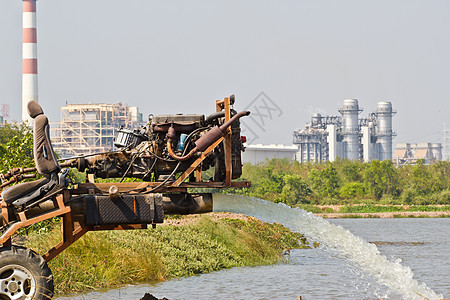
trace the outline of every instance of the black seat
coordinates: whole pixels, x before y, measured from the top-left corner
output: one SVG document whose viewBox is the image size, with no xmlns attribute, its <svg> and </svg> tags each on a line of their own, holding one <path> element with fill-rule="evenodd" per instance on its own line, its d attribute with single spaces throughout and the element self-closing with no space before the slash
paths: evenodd
<svg viewBox="0 0 450 300">
<path fill-rule="evenodd" d="M 3 199 L 7 204 L 11 204 L 17 207 L 21 206 L 25 206 L 37 201 L 42 198 L 58 185 L 58 173 L 61 169 L 59 165 L 53 150 L 50 139 L 48 118 L 45 116 L 41 107 L 35 100 L 28 102 L 28 114 L 34 119 L 33 136 L 33 147 L 34 159 L 37 171 L 45 178 L 16 185 L 4 190 L 1 195 Z"/>
</svg>

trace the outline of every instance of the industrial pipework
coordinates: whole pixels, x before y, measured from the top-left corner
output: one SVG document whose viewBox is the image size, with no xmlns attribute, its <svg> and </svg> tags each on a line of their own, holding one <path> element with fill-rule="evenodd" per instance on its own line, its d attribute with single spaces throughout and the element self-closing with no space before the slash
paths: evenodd
<svg viewBox="0 0 450 300">
<path fill-rule="evenodd" d="M 357 99 L 347 99 L 343 101 L 343 104 L 339 111 L 342 115 L 343 127 L 342 133 L 343 137 L 345 158 L 352 160 L 359 160 L 359 134 L 358 115 L 363 110 L 359 109 L 359 108 Z"/>
<path fill-rule="evenodd" d="M 392 129 L 392 116 L 396 113 L 392 110 L 392 106 L 391 102 L 378 102 L 375 114 L 376 114 L 377 120 L 376 132 L 377 140 L 380 146 L 379 153 L 379 160 L 392 160 L 392 140 L 394 133 Z"/>
</svg>

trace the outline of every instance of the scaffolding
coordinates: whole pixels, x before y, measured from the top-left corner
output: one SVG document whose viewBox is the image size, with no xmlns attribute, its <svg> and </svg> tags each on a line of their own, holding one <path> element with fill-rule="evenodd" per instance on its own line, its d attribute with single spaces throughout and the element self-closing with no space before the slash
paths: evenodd
<svg viewBox="0 0 450 300">
<path fill-rule="evenodd" d="M 81 155 L 88 155 L 113 150 L 114 138 L 117 130 L 121 127 L 133 129 L 143 125 L 142 120 L 142 114 L 140 114 L 137 107 L 130 107 L 121 103 L 111 104 L 71 104 L 61 107 L 61 118 L 60 122 L 51 124 L 52 131 L 51 133 L 54 150 L 63 158 Z"/>
</svg>

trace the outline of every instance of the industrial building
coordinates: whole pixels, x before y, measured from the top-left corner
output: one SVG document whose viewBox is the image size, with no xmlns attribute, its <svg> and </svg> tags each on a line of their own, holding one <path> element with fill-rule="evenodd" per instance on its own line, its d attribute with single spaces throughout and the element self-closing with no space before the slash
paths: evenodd
<svg viewBox="0 0 450 300">
<path fill-rule="evenodd" d="M 392 118 L 395 113 L 390 102 L 379 102 L 375 112 L 370 113 L 367 118 L 358 118 L 361 111 L 357 99 L 346 99 L 338 110 L 342 116 L 323 116 L 317 113 L 312 116 L 310 121 L 304 129 L 294 131 L 293 136 L 293 143 L 298 146 L 298 150 L 296 154 L 295 159 L 300 162 L 311 162 L 334 161 L 338 158 L 344 159 L 369 161 L 374 160 L 381 160 L 392 159 L 392 140 L 396 133 L 392 129 Z"/>
<path fill-rule="evenodd" d="M 125 105 L 121 103 L 111 104 L 106 104 L 69 104 L 61 108 L 61 118 L 60 122 L 51 124 L 51 132 L 54 149 L 61 157 L 66 158 L 72 156 L 93 154 L 113 150 L 114 148 L 113 144 L 116 131 L 121 127 L 133 129 L 143 125 L 142 114 L 140 114 L 138 108 Z"/>
<path fill-rule="evenodd" d="M 250 163 L 256 165 L 256 164 L 263 163 L 267 160 L 275 158 L 287 158 L 291 160 L 295 160 L 295 155 L 299 148 L 295 145 L 285 146 L 287 145 L 267 145 L 257 144 L 255 145 L 245 145 L 245 152 L 242 153 L 242 159 L 244 163 Z"/>
<path fill-rule="evenodd" d="M 397 143 L 395 152 L 393 157 L 393 161 L 400 165 L 407 164 L 415 164 L 419 159 L 424 160 L 425 164 L 429 164 L 435 161 L 442 160 L 442 144 L 438 143 Z"/>
</svg>

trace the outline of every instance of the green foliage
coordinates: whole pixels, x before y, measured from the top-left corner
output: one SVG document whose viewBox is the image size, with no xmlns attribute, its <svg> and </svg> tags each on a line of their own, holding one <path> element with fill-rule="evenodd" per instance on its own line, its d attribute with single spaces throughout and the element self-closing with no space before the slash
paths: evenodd
<svg viewBox="0 0 450 300">
<path fill-rule="evenodd" d="M 28 236 L 30 234 L 42 234 L 50 232 L 54 227 L 55 225 L 60 223 L 60 217 L 53 217 L 53 218 L 42 221 L 43 222 L 36 223 L 20 229 L 17 231 L 18 235 L 24 236 Z"/>
<path fill-rule="evenodd" d="M 284 175 L 283 179 L 284 185 L 282 189 L 282 196 L 287 202 L 286 204 L 292 205 L 298 203 L 309 203 L 309 200 L 306 198 L 311 195 L 313 191 L 309 187 L 307 183 L 303 180 L 301 176 L 296 174 L 291 175 Z"/>
<path fill-rule="evenodd" d="M 359 182 L 350 182 L 345 185 L 341 187 L 340 192 L 339 191 L 340 198 L 349 199 L 357 198 L 362 197 L 366 194 L 365 190 L 365 186 L 363 183 Z"/>
<path fill-rule="evenodd" d="M 445 206 L 433 206 L 415 205 L 409 207 L 408 211 L 414 212 L 417 211 L 427 212 L 428 211 L 450 211 L 450 207 L 449 205 Z"/>
<path fill-rule="evenodd" d="M 370 213 L 389 212 L 396 212 L 405 211 L 402 207 L 394 206 L 389 206 L 369 205 L 357 205 L 355 206 L 344 206 L 339 209 L 340 214 L 341 213 Z"/>
<path fill-rule="evenodd" d="M 388 160 L 383 161 L 373 161 L 369 164 L 365 170 L 364 179 L 367 188 L 370 195 L 379 201 L 384 195 L 398 196 L 400 193 L 400 185 L 397 174 L 397 170 L 392 162 Z"/>
<path fill-rule="evenodd" d="M 55 289 L 58 294 L 71 293 L 95 289 L 108 288 L 124 284 L 133 284 L 138 282 L 161 281 L 169 278 L 194 275 L 237 266 L 252 266 L 276 263 L 280 258 L 280 253 L 287 248 L 297 248 L 306 243 L 305 239 L 299 233 L 293 233 L 279 224 L 267 224 L 255 219 L 246 221 L 225 219 L 216 221 L 204 217 L 196 224 L 185 226 L 159 226 L 155 229 L 122 231 L 89 232 L 79 240 L 50 262 L 55 282 Z M 30 235 L 26 245 L 42 254 L 55 245 L 62 238 L 58 226 L 52 232 Z"/>
<path fill-rule="evenodd" d="M 436 177 L 434 177 L 430 169 L 424 164 L 424 160 L 418 160 L 415 166 L 413 166 L 412 171 L 411 183 L 411 187 L 415 194 L 423 196 L 424 195 L 428 195 L 434 192 L 438 191 L 442 189 L 441 185 L 439 181 Z"/>
<path fill-rule="evenodd" d="M 359 203 L 388 204 L 412 204 L 425 205 L 450 204 L 450 161 L 440 161 L 430 165 L 425 165 L 422 160 L 415 165 L 397 166 L 388 160 L 366 163 L 354 161 L 342 160 L 324 163 L 300 163 L 283 159 L 272 159 L 258 165 L 244 164 L 242 177 L 252 182 L 252 187 L 248 189 L 229 189 L 224 192 L 258 197 L 295 206 L 302 204 L 336 204 Z"/>
<path fill-rule="evenodd" d="M 341 161 L 342 163 L 341 169 L 344 176 L 343 175 L 345 181 L 352 182 L 357 182 L 362 181 L 362 173 L 361 171 L 363 170 L 364 166 L 361 162 L 345 161 Z"/>
<path fill-rule="evenodd" d="M 339 189 L 341 182 L 335 167 L 332 163 L 327 163 L 325 168 L 321 170 L 313 169 L 308 173 L 308 180 L 311 184 L 312 190 L 319 196 L 324 197 L 333 198 L 337 197 L 339 193 Z"/>
<path fill-rule="evenodd" d="M 4 127 L 0 127 L 0 173 L 4 173 L 13 168 L 22 167 L 30 167 L 34 166 L 33 151 L 33 138 L 31 130 L 22 123 L 20 126 L 7 124 Z"/>
</svg>

